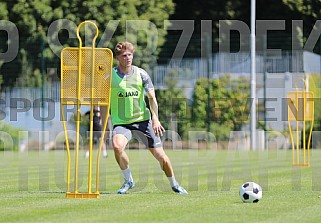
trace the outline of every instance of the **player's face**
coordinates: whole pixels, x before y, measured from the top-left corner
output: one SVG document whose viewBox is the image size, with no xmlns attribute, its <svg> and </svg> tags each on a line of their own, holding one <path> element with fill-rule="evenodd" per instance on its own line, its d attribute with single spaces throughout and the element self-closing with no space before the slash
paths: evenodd
<svg viewBox="0 0 321 223">
<path fill-rule="evenodd" d="M 116 57 L 116 58 L 119 62 L 119 65 L 123 67 L 130 67 L 132 64 L 133 57 L 133 53 L 127 50 L 123 51 L 121 51 L 123 52 Z"/>
</svg>

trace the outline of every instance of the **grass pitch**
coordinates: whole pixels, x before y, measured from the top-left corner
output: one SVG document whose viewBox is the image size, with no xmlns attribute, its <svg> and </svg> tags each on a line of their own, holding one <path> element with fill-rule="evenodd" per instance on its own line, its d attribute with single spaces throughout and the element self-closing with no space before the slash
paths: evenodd
<svg viewBox="0 0 321 223">
<path fill-rule="evenodd" d="M 252 151 L 244 151 L 182 150 L 178 151 L 166 150 L 172 161 L 178 181 L 188 190 L 189 195 L 177 195 L 170 190 L 168 181 L 161 170 L 157 162 L 147 150 L 130 150 L 131 167 L 136 184 L 135 188 L 125 195 L 116 194 L 123 180 L 111 150 L 107 159 L 102 158 L 101 163 L 100 189 L 101 195 L 99 199 L 65 199 L 66 182 L 66 151 L 35 152 L 0 152 L 0 222 L 133 222 L 176 222 L 281 222 L 321 222 L 321 199 L 317 197 L 321 194 L 321 151 L 313 149 L 311 157 L 311 167 L 291 167 L 292 152 L 287 150 L 258 152 Z M 239 187 L 246 181 L 255 181 L 263 187 L 263 198 L 258 204 L 247 204 L 242 202 L 238 195 Z M 85 158 L 85 152 L 81 151 L 80 155 L 80 191 L 86 191 L 86 177 L 88 164 Z"/>
</svg>

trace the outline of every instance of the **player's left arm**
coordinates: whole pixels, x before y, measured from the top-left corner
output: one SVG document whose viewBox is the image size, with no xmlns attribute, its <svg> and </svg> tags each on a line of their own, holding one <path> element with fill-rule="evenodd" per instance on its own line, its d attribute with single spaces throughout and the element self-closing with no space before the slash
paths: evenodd
<svg viewBox="0 0 321 223">
<path fill-rule="evenodd" d="M 147 95 L 149 101 L 149 105 L 151 113 L 152 118 L 151 116 L 154 131 L 157 136 L 162 135 L 163 132 L 165 132 L 165 130 L 161 124 L 158 117 L 158 105 L 155 92 L 154 87 L 149 75 L 148 76 L 147 72 L 142 69 L 140 70 L 142 81 L 143 79 L 143 85 Z"/>
<path fill-rule="evenodd" d="M 149 103 L 151 112 L 153 128 L 155 132 L 156 135 L 162 135 L 163 132 L 165 132 L 165 130 L 161 124 L 158 117 L 158 105 L 155 92 L 154 89 L 150 89 L 147 93 L 147 96 L 149 100 Z"/>
</svg>

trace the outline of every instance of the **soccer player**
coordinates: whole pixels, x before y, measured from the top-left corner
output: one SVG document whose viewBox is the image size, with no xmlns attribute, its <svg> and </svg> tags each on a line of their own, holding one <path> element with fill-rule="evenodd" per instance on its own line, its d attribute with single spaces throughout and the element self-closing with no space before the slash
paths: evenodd
<svg viewBox="0 0 321 223">
<path fill-rule="evenodd" d="M 134 53 L 134 46 L 129 42 L 119 42 L 115 48 L 115 56 L 119 66 L 113 67 L 112 77 L 111 100 L 111 118 L 113 126 L 113 135 L 112 139 L 115 157 L 118 164 L 123 173 L 125 182 L 118 191 L 118 194 L 124 194 L 135 185 L 129 165 L 129 158 L 125 151 L 126 146 L 133 134 L 140 138 L 152 154 L 158 161 L 162 169 L 168 178 L 173 191 L 180 194 L 188 194 L 186 190 L 178 184 L 175 178 L 171 162 L 163 149 L 160 137 L 165 130 L 158 119 L 158 106 L 153 85 L 149 76 L 146 71 L 136 66 L 132 65 Z M 150 110 L 148 109 L 144 100 L 144 95 L 145 91 L 149 100 Z"/>
<path fill-rule="evenodd" d="M 99 107 L 95 107 L 93 110 L 93 144 L 98 144 L 102 134 L 102 121 Z M 102 143 L 102 148 L 103 156 L 106 157 L 108 156 L 106 147 L 105 140 L 103 144 Z M 90 157 L 89 156 L 89 150 L 87 150 L 86 153 L 86 158 Z M 90 117 L 90 111 L 89 111 L 84 114 L 89 117 Z M 90 130 L 90 123 L 88 123 L 88 134 Z"/>
</svg>

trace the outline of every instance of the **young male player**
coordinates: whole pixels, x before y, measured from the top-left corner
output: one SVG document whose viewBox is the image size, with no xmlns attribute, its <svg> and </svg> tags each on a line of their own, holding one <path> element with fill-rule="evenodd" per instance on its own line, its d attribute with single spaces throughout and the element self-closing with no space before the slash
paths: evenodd
<svg viewBox="0 0 321 223">
<path fill-rule="evenodd" d="M 128 42 L 119 42 L 115 48 L 115 56 L 119 66 L 114 67 L 112 75 L 111 104 L 111 116 L 113 127 L 113 144 L 115 157 L 118 164 L 123 173 L 125 181 L 121 188 L 118 190 L 118 194 L 124 194 L 135 185 L 130 169 L 128 156 L 124 149 L 134 133 L 140 138 L 154 156 L 159 162 L 162 169 L 168 178 L 173 191 L 180 194 L 187 194 L 187 191 L 179 185 L 175 179 L 173 169 L 170 160 L 163 150 L 162 144 L 160 136 L 165 131 L 158 118 L 158 106 L 153 85 L 149 76 L 146 71 L 136 66 L 132 65 L 134 50 L 134 46 Z M 144 99 L 144 95 L 145 91 L 149 99 L 150 109 L 147 108 Z"/>
</svg>

